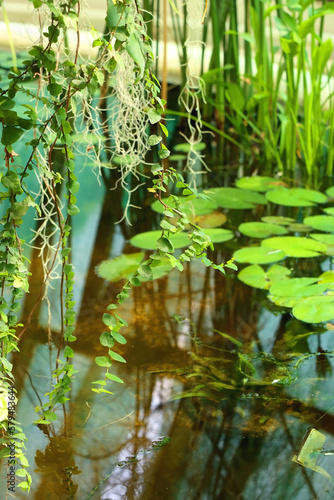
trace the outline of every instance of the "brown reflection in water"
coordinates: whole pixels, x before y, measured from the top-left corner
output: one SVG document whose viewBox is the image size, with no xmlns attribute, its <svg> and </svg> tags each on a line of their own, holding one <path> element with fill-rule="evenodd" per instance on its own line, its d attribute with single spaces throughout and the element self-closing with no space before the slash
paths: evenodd
<svg viewBox="0 0 334 500">
<path fill-rule="evenodd" d="M 86 499 L 92 491 L 92 498 L 152 500 L 242 499 L 248 481 L 264 467 L 259 458 L 268 446 L 268 441 L 279 429 L 283 429 L 283 446 L 298 447 L 298 441 L 306 426 L 316 421 L 318 429 L 334 435 L 334 417 L 310 405 L 289 398 L 281 387 L 271 386 L 270 397 L 260 399 L 267 394 L 255 385 L 252 389 L 260 398 L 240 399 L 247 391 L 222 391 L 219 397 L 208 400 L 183 400 L 170 403 L 174 385 L 190 387 L 191 379 L 184 379 L 175 371 L 188 368 L 191 362 L 188 352 L 193 350 L 190 333 L 205 343 L 225 351 L 231 368 L 230 378 L 241 377 L 230 353 L 234 347 L 230 341 L 212 333 L 214 329 L 227 333 L 248 346 L 257 341 L 261 294 L 243 285 L 231 275 L 225 277 L 206 268 L 201 275 L 196 266 L 187 265 L 182 276 L 174 270 L 169 276 L 134 289 L 130 300 L 122 306 L 121 315 L 128 321 L 127 344 L 116 349 L 128 361 L 118 373 L 128 384 L 109 399 L 110 404 L 121 407 L 118 439 L 111 433 L 113 418 L 108 418 L 109 406 L 98 406 L 105 419 L 94 427 L 93 421 L 96 400 L 91 391 L 91 382 L 99 378 L 101 371 L 94 361 L 95 356 L 105 354 L 105 349 L 96 342 L 103 328 L 101 318 L 108 304 L 113 301 L 120 288 L 121 284 L 107 284 L 95 274 L 95 267 L 100 261 L 108 258 L 114 230 L 111 197 L 106 195 L 87 276 L 77 322 L 77 341 L 74 348 L 87 362 L 86 372 L 67 407 L 68 423 L 65 436 L 64 429 L 42 428 L 41 432 L 48 432 L 49 442 L 44 449 L 37 450 L 35 460 L 40 481 L 31 499 Z M 47 343 L 48 334 L 34 319 L 20 346 L 21 352 L 14 355 L 16 384 L 19 400 L 37 347 Z M 115 463 L 129 456 L 135 457 L 163 432 L 172 439 L 167 445 L 137 461 L 132 459 L 123 467 L 114 468 Z M 305 483 L 313 497 L 316 491 L 309 473 L 292 465 L 286 469 L 301 477 L 301 486 Z M 286 332 L 288 317 L 284 315 L 273 337 L 277 352 Z M 174 313 L 187 316 L 195 328 L 182 330 L 171 317 Z M 25 314 L 29 311 L 41 283 L 31 281 L 31 294 L 25 302 Z M 40 262 L 33 257 L 31 272 L 41 278 Z M 90 475 L 79 471 L 79 464 L 89 464 Z M 211 257 L 220 262 L 223 256 L 218 252 Z M 52 332 L 52 341 L 57 344 L 57 333 Z M 131 393 L 130 402 L 122 402 Z M 210 356 L 208 348 L 203 355 Z"/>
</svg>

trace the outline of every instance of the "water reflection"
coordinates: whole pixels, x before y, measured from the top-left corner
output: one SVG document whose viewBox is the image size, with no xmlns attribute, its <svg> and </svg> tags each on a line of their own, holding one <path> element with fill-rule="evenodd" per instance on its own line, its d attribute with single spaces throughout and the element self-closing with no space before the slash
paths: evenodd
<svg viewBox="0 0 334 500">
<path fill-rule="evenodd" d="M 334 349 L 332 333 L 314 333 L 287 314 L 280 315 L 262 307 L 266 299 L 263 292 L 246 287 L 231 274 L 225 277 L 192 262 L 182 275 L 175 271 L 155 282 L 148 282 L 133 290 L 131 297 L 122 307 L 121 315 L 128 322 L 127 343 L 117 350 L 127 361 L 126 365 L 115 364 L 112 371 L 126 382 L 113 385 L 114 396 L 93 394 L 91 382 L 101 377 L 101 369 L 94 363 L 94 357 L 105 353 L 97 341 L 102 330 L 101 316 L 120 289 L 120 284 L 109 284 L 95 274 L 97 264 L 122 250 L 126 241 L 124 235 L 113 225 L 116 220 L 112 195 L 108 190 L 101 201 L 99 191 L 91 188 L 93 181 L 80 179 L 81 183 L 88 182 L 95 215 L 85 224 L 85 210 L 74 219 L 74 231 L 81 232 L 81 247 L 73 241 L 73 263 L 77 271 L 80 292 L 77 296 L 78 316 L 74 364 L 77 371 L 70 401 L 66 406 L 66 421 L 62 408 L 57 409 L 58 421 L 49 426 L 35 427 L 29 424 L 34 418 L 34 407 L 45 402 L 44 394 L 50 383 L 59 341 L 59 323 L 55 320 L 48 331 L 44 306 L 36 308 L 18 353 L 14 355 L 16 386 L 19 401 L 18 417 L 28 437 L 27 454 L 32 467 L 33 485 L 29 498 L 38 499 L 185 500 L 285 499 L 326 498 L 334 493 L 326 478 L 291 461 L 307 428 L 314 425 L 326 435 L 326 449 L 334 449 L 333 384 L 331 376 L 333 364 L 330 352 Z M 24 317 L 28 315 L 40 290 L 43 272 L 33 253 L 31 291 L 24 304 Z M 146 210 L 138 216 L 136 231 L 149 229 L 152 223 Z M 172 399 L 175 395 L 189 391 L 206 393 L 206 398 Z M 316 462 L 331 474 L 331 458 L 321 454 Z M 213 259 L 223 260 L 223 250 L 219 248 Z M 176 321 L 175 314 L 187 317 L 188 321 Z M 26 494 L 17 493 L 17 498 L 28 498 Z M 171 441 L 157 441 L 167 435 Z"/>
</svg>

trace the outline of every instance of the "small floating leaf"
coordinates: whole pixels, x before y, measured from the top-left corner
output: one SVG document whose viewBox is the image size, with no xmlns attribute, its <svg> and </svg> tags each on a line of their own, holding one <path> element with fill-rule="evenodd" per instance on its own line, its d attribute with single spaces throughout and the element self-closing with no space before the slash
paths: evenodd
<svg viewBox="0 0 334 500">
<path fill-rule="evenodd" d="M 245 189 L 253 191 L 263 192 L 267 191 L 271 189 L 276 189 L 278 185 L 285 184 L 280 181 L 272 177 L 258 176 L 253 176 L 249 177 L 244 177 L 236 181 L 236 185 L 238 188 Z"/>
<path fill-rule="evenodd" d="M 227 219 L 226 215 L 220 212 L 213 212 L 211 213 L 206 215 L 202 215 L 198 217 L 196 217 L 196 224 L 200 226 L 202 228 L 216 228 L 221 226 L 225 223 Z"/>
<path fill-rule="evenodd" d="M 224 187 L 220 188 L 216 188 L 210 189 L 206 194 L 215 201 L 217 205 L 223 208 L 238 209 L 243 209 L 254 208 L 256 204 L 266 204 L 267 202 L 266 198 L 262 195 L 253 191 L 246 190 L 230 187 Z"/>
<path fill-rule="evenodd" d="M 303 258 L 310 257 L 315 257 L 327 252 L 327 245 L 309 238 L 304 237 L 288 236 L 282 236 L 280 237 L 273 237 L 262 241 L 261 244 L 264 248 L 278 249 L 284 252 L 287 256 L 292 257 L 299 257 Z"/>
<path fill-rule="evenodd" d="M 334 234 L 315 233 L 310 233 L 310 237 L 325 244 L 329 246 L 334 246 Z"/>
<path fill-rule="evenodd" d="M 298 319 L 305 322 L 310 323 L 320 323 L 332 320 L 334 317 L 334 296 L 323 295 L 325 296 L 311 297 L 307 298 L 301 301 L 293 307 L 292 311 L 294 316 Z"/>
<path fill-rule="evenodd" d="M 168 252 L 173 251 L 172 247 L 177 248 L 187 247 L 190 243 L 189 239 L 186 235 L 182 233 L 178 233 L 170 236 L 168 240 L 164 237 L 160 241 L 161 231 L 147 231 L 139 234 L 133 237 L 130 241 L 132 245 L 141 248 L 151 250 L 155 250 L 158 240 L 160 240 L 159 245 L 164 252 Z"/>
<path fill-rule="evenodd" d="M 174 151 L 180 152 L 187 153 L 192 149 L 196 151 L 201 151 L 205 149 L 206 147 L 205 143 L 202 142 L 198 142 L 194 144 L 190 144 L 186 142 L 187 143 L 181 143 L 174 146 Z"/>
<path fill-rule="evenodd" d="M 334 232 L 334 217 L 330 215 L 318 215 L 316 216 L 310 216 L 305 218 L 303 222 L 308 225 L 315 229 L 322 231 L 330 232 Z"/>
<path fill-rule="evenodd" d="M 293 188 L 289 189 L 285 188 L 281 188 L 279 189 L 266 192 L 266 198 L 271 202 L 280 205 L 286 206 L 297 207 L 312 206 L 318 203 L 323 203 L 327 201 L 327 197 L 324 194 L 314 190 L 309 190 L 301 188 Z"/>
<path fill-rule="evenodd" d="M 311 278 L 305 277 L 303 278 L 294 278 L 273 283 L 270 289 L 270 294 L 275 296 L 300 298 L 314 296 L 322 293 L 327 290 L 328 286 L 327 283 L 317 284 L 318 278 Z"/>
<path fill-rule="evenodd" d="M 267 217 L 263 217 L 260 219 L 264 222 L 274 224 L 286 226 L 290 224 L 295 222 L 295 219 L 287 217 L 279 216 L 265 216 Z"/>
<path fill-rule="evenodd" d="M 138 268 L 144 257 L 144 252 L 138 252 L 136 253 L 128 254 L 124 254 L 120 256 L 110 260 L 102 261 L 97 267 L 96 272 L 100 277 L 112 282 L 116 282 L 122 279 L 128 279 Z"/>
<path fill-rule="evenodd" d="M 334 198 L 334 186 L 331 187 L 326 190 L 327 197 L 328 196 L 332 198 Z"/>
<path fill-rule="evenodd" d="M 233 256 L 237 262 L 243 263 L 258 264 L 266 264 L 276 262 L 285 258 L 285 253 L 281 250 L 274 250 L 269 248 L 259 247 L 246 247 L 241 249 L 234 252 Z"/>
<path fill-rule="evenodd" d="M 250 237 L 255 238 L 265 238 L 274 234 L 279 235 L 287 234 L 289 232 L 285 228 L 279 225 L 264 223 L 266 222 L 246 222 L 239 225 L 238 230 L 243 234 Z"/>
<path fill-rule="evenodd" d="M 291 271 L 285 267 L 275 264 L 266 271 L 260 266 L 256 264 L 245 267 L 238 275 L 238 278 L 243 282 L 248 285 L 256 288 L 265 289 L 269 289 L 273 281 L 286 279 L 289 274 L 291 274 Z"/>
<path fill-rule="evenodd" d="M 229 230 L 218 228 L 208 228 L 203 229 L 203 231 L 206 235 L 210 237 L 212 243 L 219 243 L 231 240 L 234 236 L 233 232 Z"/>
</svg>

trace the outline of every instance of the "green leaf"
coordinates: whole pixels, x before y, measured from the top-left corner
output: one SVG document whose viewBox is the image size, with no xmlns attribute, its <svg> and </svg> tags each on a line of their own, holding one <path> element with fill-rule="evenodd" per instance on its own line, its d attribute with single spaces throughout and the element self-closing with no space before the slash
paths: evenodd
<svg viewBox="0 0 334 500">
<path fill-rule="evenodd" d="M 27 204 L 23 202 L 13 202 L 10 208 L 10 215 L 14 220 L 22 218 L 26 213 L 29 207 L 28 204 Z"/>
<path fill-rule="evenodd" d="M 156 242 L 156 247 L 163 252 L 168 253 L 172 253 L 174 252 L 174 248 L 172 243 L 170 239 L 166 237 L 160 237 Z"/>
<path fill-rule="evenodd" d="M 161 235 L 161 231 L 150 231 L 141 233 L 133 237 L 130 241 L 132 245 L 141 248 L 145 249 L 152 250 L 156 249 L 156 245 Z M 174 248 L 182 248 L 190 245 L 190 241 L 186 234 L 182 233 L 178 233 L 170 236 L 168 241 L 171 242 L 171 247 L 169 242 L 167 245 L 163 240 L 161 243 L 163 247 L 167 249 Z M 165 252 L 169 252 L 171 250 L 161 250 Z M 163 238 L 164 241 L 167 238 Z"/>
<path fill-rule="evenodd" d="M 75 205 L 71 204 L 69 205 L 68 205 L 66 209 L 67 209 L 67 213 L 72 216 L 73 216 L 79 213 L 80 211 L 80 209 Z"/>
<path fill-rule="evenodd" d="M 262 247 L 246 247 L 241 249 L 234 252 L 233 256 L 237 262 L 243 263 L 258 264 L 266 264 L 276 262 L 285 258 L 285 254 L 282 250 L 278 249 L 274 250 L 269 248 L 265 248 L 261 246 Z"/>
<path fill-rule="evenodd" d="M 118 333 L 119 332 L 112 331 L 111 334 L 115 340 L 116 341 L 121 344 L 123 345 L 127 343 L 127 341 L 125 337 Z M 112 347 L 114 346 L 110 346 L 108 347 Z"/>
<path fill-rule="evenodd" d="M 275 264 L 266 271 L 260 266 L 257 263 L 252 265 L 248 266 L 238 273 L 238 277 L 242 282 L 248 285 L 256 288 L 265 289 L 269 289 L 274 281 L 287 279 L 287 276 L 291 274 L 291 271 L 285 267 Z"/>
<path fill-rule="evenodd" d="M 138 277 L 136 276 L 132 276 L 129 281 L 130 281 L 131 285 L 136 287 L 141 286 L 141 282 L 142 283 Z"/>
<path fill-rule="evenodd" d="M 115 375 L 108 373 L 106 373 L 106 377 L 110 380 L 120 383 L 124 383 L 122 379 L 121 379 Z"/>
<path fill-rule="evenodd" d="M 68 346 L 66 346 L 64 350 L 64 356 L 65 358 L 69 357 L 67 358 L 72 358 L 74 355 L 74 353 L 72 349 Z"/>
<path fill-rule="evenodd" d="M 233 239 L 234 235 L 232 231 L 224 229 L 218 228 L 204 228 L 203 231 L 204 234 L 209 237 L 212 243 L 220 243 L 228 241 L 232 239 Z"/>
<path fill-rule="evenodd" d="M 14 171 L 8 170 L 4 176 L 2 177 L 1 182 L 3 186 L 15 193 L 22 193 L 22 190 L 19 177 Z"/>
<path fill-rule="evenodd" d="M 297 304 L 293 307 L 292 311 L 294 316 L 301 321 L 309 323 L 320 323 L 330 321 L 334 318 L 334 296 L 323 295 L 325 296 L 311 297 L 302 300 Z"/>
<path fill-rule="evenodd" d="M 161 136 L 153 135 L 151 135 L 148 140 L 148 144 L 151 146 L 153 146 L 159 144 L 161 142 L 162 138 Z"/>
<path fill-rule="evenodd" d="M 262 247 L 265 247 L 266 249 L 279 250 L 284 252 L 286 256 L 293 257 L 299 257 L 303 258 L 310 257 L 315 257 L 326 253 L 328 248 L 325 244 L 306 237 L 286 236 L 279 237 L 275 237 L 266 239 L 261 242 Z"/>
<path fill-rule="evenodd" d="M 115 327 L 117 324 L 116 318 L 114 316 L 107 313 L 104 313 L 102 319 L 103 322 L 106 326 Z"/>
<path fill-rule="evenodd" d="M 103 367 L 107 367 L 109 368 L 112 364 L 111 360 L 106 356 L 98 356 L 100 357 L 95 357 L 95 363 L 99 366 Z"/>
<path fill-rule="evenodd" d="M 110 331 L 104 331 L 101 335 L 99 340 L 101 344 L 102 345 L 111 348 L 114 346 L 115 342 L 115 341 Z"/>
<path fill-rule="evenodd" d="M 150 108 L 148 112 L 148 117 L 151 124 L 154 124 L 160 121 L 161 119 L 161 115 L 154 109 L 156 108 Z"/>
<path fill-rule="evenodd" d="M 150 266 L 143 264 L 138 268 L 138 272 L 141 277 L 146 280 L 153 280 L 153 272 Z"/>
<path fill-rule="evenodd" d="M 321 231 L 330 232 L 334 232 L 334 216 L 328 215 L 317 215 L 315 216 L 311 216 L 304 218 L 303 222 L 309 226 L 313 228 Z"/>
<path fill-rule="evenodd" d="M 239 225 L 238 229 L 241 233 L 253 238 L 265 238 L 270 236 L 273 234 L 282 235 L 288 233 L 287 229 L 279 225 L 264 223 L 266 222 L 246 222 Z"/>
<path fill-rule="evenodd" d="M 223 208 L 238 209 L 245 209 L 254 208 L 258 204 L 266 204 L 267 202 L 266 198 L 262 195 L 253 191 L 249 191 L 247 190 L 230 187 L 224 187 L 220 188 L 214 188 L 209 190 L 207 194 L 217 205 Z"/>
<path fill-rule="evenodd" d="M 248 190 L 253 191 L 261 192 L 265 192 L 269 190 L 276 189 L 279 184 L 282 184 L 279 180 L 272 177 L 258 176 L 253 176 L 249 177 L 244 177 L 236 181 L 236 186 L 239 188 Z"/>
<path fill-rule="evenodd" d="M 128 279 L 138 268 L 144 257 L 144 252 L 136 252 L 138 253 L 127 254 L 123 254 L 120 256 L 109 260 L 103 261 L 98 265 L 97 270 L 97 274 L 101 277 L 109 281 L 116 282 L 122 279 Z"/>
<path fill-rule="evenodd" d="M 4 146 L 8 146 L 13 144 L 17 142 L 20 139 L 24 132 L 22 129 L 12 125 L 8 125 L 3 127 L 1 142 Z"/>
<path fill-rule="evenodd" d="M 318 203 L 325 203 L 327 199 L 326 195 L 317 191 L 313 190 L 309 190 L 301 188 L 293 188 L 289 189 L 283 188 L 266 192 L 266 198 L 271 202 L 279 205 L 295 207 L 300 207 L 313 206 Z"/>
<path fill-rule="evenodd" d="M 142 43 L 137 32 L 133 31 L 127 39 L 126 50 L 129 55 L 134 61 L 137 64 L 139 72 L 138 79 L 141 79 L 143 75 L 146 63 L 146 59 L 144 55 L 142 47 Z"/>
<path fill-rule="evenodd" d="M 111 350 L 109 350 L 109 356 L 116 361 L 123 363 L 126 363 L 126 361 L 122 356 L 115 352 Z"/>
<path fill-rule="evenodd" d="M 52 83 L 47 86 L 47 89 L 49 92 L 53 97 L 57 97 L 62 91 L 63 88 L 62 85 L 56 83 Z"/>
</svg>

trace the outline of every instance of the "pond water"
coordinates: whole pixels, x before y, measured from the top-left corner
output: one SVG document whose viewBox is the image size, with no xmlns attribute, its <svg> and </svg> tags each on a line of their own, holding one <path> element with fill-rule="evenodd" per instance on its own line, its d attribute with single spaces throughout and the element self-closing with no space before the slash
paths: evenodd
<svg viewBox="0 0 334 500">
<path fill-rule="evenodd" d="M 77 371 L 66 409 L 56 408 L 58 419 L 49 426 L 31 424 L 36 418 L 35 408 L 46 401 L 45 392 L 50 388 L 58 351 L 60 323 L 59 282 L 53 281 L 46 300 L 37 306 L 19 345 L 21 350 L 12 356 L 18 401 L 17 417 L 28 439 L 26 450 L 33 482 L 30 493 L 15 492 L 16 498 L 97 500 L 264 500 L 323 500 L 333 498 L 334 411 L 333 370 L 334 339 L 331 327 L 324 322 L 314 325 L 297 320 L 291 313 L 292 305 L 283 308 L 268 299 L 268 291 L 246 285 L 238 279 L 236 271 L 228 269 L 225 276 L 196 260 L 186 264 L 182 274 L 174 269 L 159 279 L 136 286 L 119 310 L 128 325 L 123 331 L 128 343 L 118 346 L 117 351 L 127 363 L 114 363 L 110 371 L 125 382 L 112 384 L 113 395 L 92 392 L 92 382 L 104 377 L 104 369 L 96 365 L 94 357 L 106 355 L 99 338 L 104 328 L 101 319 L 108 305 L 114 301 L 124 282 L 110 282 L 98 275 L 99 263 L 123 254 L 138 253 L 139 249 L 132 246 L 129 240 L 135 235 L 158 227 L 159 215 L 152 210 L 145 186 L 134 193 L 134 204 L 144 208 L 132 212 L 132 226 L 115 225 L 122 215 L 120 194 L 105 188 L 93 173 L 91 164 L 85 163 L 78 176 L 81 186 L 77 196 L 80 213 L 73 218 L 72 253 L 76 284 L 74 297 L 77 316 L 73 364 Z M 312 215 L 309 208 L 278 208 L 275 201 L 267 205 L 256 202 L 248 208 L 222 208 L 218 211 L 225 216 L 224 228 L 232 230 L 238 236 L 217 245 L 209 257 L 216 263 L 226 262 L 238 248 L 256 244 L 241 231 L 240 224 L 270 216 L 293 217 L 299 225 L 304 217 Z M 286 258 L 287 266 L 298 277 L 316 277 L 331 269 L 332 250 L 315 258 Z M 30 292 L 23 303 L 22 322 L 26 322 L 40 292 L 43 275 L 38 250 L 32 248 L 26 252 L 31 261 Z M 213 171 L 202 176 L 203 187 L 233 186 L 232 168 L 224 170 L 208 160 Z M 19 235 L 28 242 L 32 238 L 33 211 L 29 210 Z M 0 469 L 0 499 L 6 499 L 6 467 Z M 289 230 L 300 238 L 305 228 L 300 225 Z M 230 204 L 237 203 L 232 192 L 223 192 Z M 241 200 L 247 205 L 259 195 L 254 191 L 250 200 Z M 238 270 L 246 267 L 241 258 Z"/>
<path fill-rule="evenodd" d="M 57 353 L 59 322 L 55 289 L 50 296 L 52 323 L 48 326 L 48 306 L 44 303 L 38 307 L 20 345 L 20 352 L 12 357 L 18 399 L 17 418 L 28 438 L 27 453 L 33 480 L 30 495 L 16 491 L 16 498 L 47 499 L 175 500 L 192 499 L 298 500 L 333 498 L 334 490 L 332 485 L 334 436 L 333 360 L 334 344 L 333 334 L 329 329 L 298 322 L 286 308 L 283 312 L 268 301 L 266 291 L 252 288 L 238 281 L 236 271 L 228 270 L 226 277 L 196 261 L 188 264 L 183 273 L 173 270 L 162 278 L 133 289 L 131 296 L 122 306 L 120 312 L 128 324 L 126 331 L 127 343 L 117 350 L 126 360 L 126 364 L 114 363 L 111 372 L 124 380 L 124 384 L 113 383 L 113 395 L 92 393 L 92 382 L 103 377 L 103 369 L 95 364 L 94 358 L 105 353 L 97 341 L 103 329 L 101 317 L 120 289 L 121 283 L 110 283 L 98 276 L 96 268 L 101 261 L 137 250 L 128 243 L 129 236 L 152 228 L 157 215 L 147 206 L 137 214 L 126 240 L 119 225 L 115 227 L 115 196 L 101 187 L 89 167 L 85 167 L 80 176 L 81 188 L 77 198 L 81 211 L 73 220 L 72 261 L 76 271 L 77 322 L 74 365 L 78 371 L 66 410 L 66 424 L 62 407 L 57 410 L 58 421 L 49 426 L 35 426 L 30 423 L 36 418 L 34 407 L 45 401 L 44 394 L 50 383 Z M 41 267 L 36 250 L 32 250 L 30 292 L 23 307 L 23 323 L 32 307 L 40 290 Z M 227 221 L 225 227 L 235 228 L 243 221 L 268 214 L 268 208 L 260 206 L 252 210 L 225 210 Z M 240 245 L 233 240 L 217 246 L 211 257 L 216 263 L 228 259 Z M 316 439 L 306 453 L 302 446 L 303 437 L 314 427 L 327 439 L 321 451 Z M 322 265 L 317 260 L 299 259 L 299 275 L 309 275 Z M 292 458 L 303 452 L 307 454 L 302 467 Z M 202 393 L 203 397 L 188 397 L 194 392 Z M 23 234 L 28 240 L 27 228 L 22 228 Z"/>
</svg>

